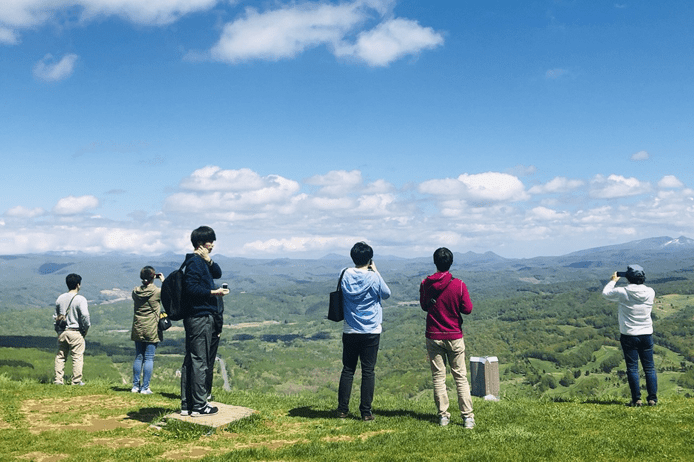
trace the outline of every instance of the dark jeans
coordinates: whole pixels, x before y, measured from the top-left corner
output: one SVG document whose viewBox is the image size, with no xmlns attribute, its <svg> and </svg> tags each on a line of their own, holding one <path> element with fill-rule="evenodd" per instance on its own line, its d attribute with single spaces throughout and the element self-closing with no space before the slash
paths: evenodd
<svg viewBox="0 0 694 462">
<path fill-rule="evenodd" d="M 210 396 L 212 392 L 212 387 L 215 363 L 223 325 L 223 315 L 220 314 L 213 316 L 213 328 L 211 340 L 210 350 L 208 358 L 208 365 L 207 367 L 205 384 L 207 396 Z"/>
<path fill-rule="evenodd" d="M 207 403 L 206 378 L 214 328 L 214 317 L 210 315 L 199 317 L 184 318 L 184 325 L 186 333 L 185 342 L 186 354 L 181 370 L 181 410 L 197 411 L 202 410 Z"/>
<path fill-rule="evenodd" d="M 632 336 L 621 334 L 620 341 L 625 357 L 628 381 L 630 388 L 633 402 L 640 400 L 641 395 L 639 379 L 638 362 L 640 358 L 646 380 L 647 396 L 647 400 L 651 400 L 657 402 L 657 379 L 653 355 L 654 344 L 651 334 L 646 335 Z"/>
<path fill-rule="evenodd" d="M 359 409 L 362 416 L 371 415 L 372 411 L 371 405 L 373 400 L 375 385 L 375 368 L 380 339 L 380 334 L 343 334 L 343 368 L 340 379 L 338 394 L 338 411 L 345 413 L 349 412 L 349 405 L 354 375 L 358 361 L 361 361 L 362 378 L 361 385 L 361 399 Z"/>
</svg>

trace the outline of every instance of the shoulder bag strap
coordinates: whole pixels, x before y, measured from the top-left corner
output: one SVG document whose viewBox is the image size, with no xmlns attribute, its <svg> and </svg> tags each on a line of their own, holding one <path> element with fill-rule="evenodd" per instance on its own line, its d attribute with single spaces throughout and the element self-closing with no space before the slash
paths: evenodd
<svg viewBox="0 0 694 462">
<path fill-rule="evenodd" d="M 337 291 L 342 291 L 341 286 L 341 281 L 345 272 L 347 268 L 344 268 L 339 278 L 337 285 Z"/>
</svg>

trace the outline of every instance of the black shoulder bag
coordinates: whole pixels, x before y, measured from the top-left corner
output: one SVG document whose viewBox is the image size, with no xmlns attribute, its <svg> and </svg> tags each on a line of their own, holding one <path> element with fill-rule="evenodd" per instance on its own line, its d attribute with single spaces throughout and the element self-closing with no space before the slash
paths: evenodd
<svg viewBox="0 0 694 462">
<path fill-rule="evenodd" d="M 344 320 L 343 295 L 341 285 L 341 281 L 346 270 L 346 267 L 342 272 L 338 281 L 336 291 L 331 292 L 330 295 L 329 309 L 327 318 L 332 321 L 339 322 Z"/>
</svg>

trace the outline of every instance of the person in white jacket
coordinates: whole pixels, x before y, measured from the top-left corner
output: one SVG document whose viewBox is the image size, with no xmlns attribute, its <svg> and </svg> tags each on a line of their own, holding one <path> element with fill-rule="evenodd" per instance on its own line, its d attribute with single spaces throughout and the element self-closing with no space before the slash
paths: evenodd
<svg viewBox="0 0 694 462">
<path fill-rule="evenodd" d="M 653 328 L 651 313 L 655 297 L 655 292 L 652 288 L 645 285 L 645 271 L 641 266 L 634 264 L 628 266 L 626 272 L 615 272 L 602 291 L 604 298 L 618 303 L 618 319 L 621 333 L 620 340 L 626 362 L 627 376 L 632 398 L 628 406 L 638 407 L 642 405 L 639 378 L 638 363 L 640 358 L 646 380 L 647 398 L 647 404 L 654 407 L 657 403 L 657 379 L 653 354 L 654 345 L 652 336 Z M 617 282 L 623 275 L 629 283 L 626 287 L 615 287 Z"/>
</svg>

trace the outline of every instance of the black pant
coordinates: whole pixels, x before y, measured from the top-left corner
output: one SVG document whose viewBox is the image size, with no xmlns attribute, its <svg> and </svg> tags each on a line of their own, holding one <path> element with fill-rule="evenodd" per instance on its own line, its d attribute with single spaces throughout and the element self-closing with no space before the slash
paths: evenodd
<svg viewBox="0 0 694 462">
<path fill-rule="evenodd" d="M 361 361 L 362 378 L 361 385 L 361 397 L 359 409 L 362 416 L 372 415 L 372 404 L 375 386 L 375 368 L 380 339 L 380 334 L 343 334 L 343 368 L 340 379 L 338 394 L 338 411 L 346 413 L 349 411 L 349 405 L 354 375 L 358 361 Z"/>
<path fill-rule="evenodd" d="M 208 358 L 208 363 L 205 383 L 207 396 L 210 396 L 212 392 L 212 387 L 215 364 L 216 357 L 223 325 L 223 314 L 214 315 L 214 316 L 210 350 Z"/>
<path fill-rule="evenodd" d="M 192 317 L 184 319 L 184 325 L 186 333 L 185 345 L 186 349 L 185 358 L 181 370 L 181 410 L 201 411 L 207 403 L 206 377 L 208 368 L 214 328 L 214 318 L 211 314 L 199 317 Z"/>
</svg>

